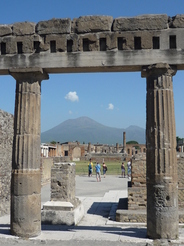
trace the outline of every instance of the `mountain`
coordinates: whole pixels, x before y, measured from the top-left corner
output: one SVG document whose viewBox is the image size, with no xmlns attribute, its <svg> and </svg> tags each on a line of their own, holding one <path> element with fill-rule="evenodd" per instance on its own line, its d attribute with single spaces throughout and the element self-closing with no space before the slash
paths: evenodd
<svg viewBox="0 0 184 246">
<path fill-rule="evenodd" d="M 137 126 L 129 126 L 128 128 L 124 129 L 109 127 L 101 124 L 87 117 L 80 117 L 76 119 L 71 119 L 67 120 L 53 128 L 42 133 L 41 134 L 41 142 L 44 143 L 54 141 L 64 143 L 62 142 L 67 142 L 78 141 L 81 143 L 87 143 L 91 142 L 92 144 L 96 143 L 105 144 L 114 144 L 119 143 L 119 144 L 123 143 L 123 132 L 126 132 L 126 141 L 134 140 L 141 144 L 145 144 L 145 129 L 141 128 Z"/>
</svg>

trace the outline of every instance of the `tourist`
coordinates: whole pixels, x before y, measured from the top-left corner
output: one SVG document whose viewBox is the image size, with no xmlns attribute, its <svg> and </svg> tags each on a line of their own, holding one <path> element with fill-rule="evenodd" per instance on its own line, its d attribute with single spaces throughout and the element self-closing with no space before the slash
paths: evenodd
<svg viewBox="0 0 184 246">
<path fill-rule="evenodd" d="M 105 163 L 103 161 L 103 167 L 102 165 L 103 169 L 103 171 L 104 179 L 106 177 L 107 167 Z"/>
<path fill-rule="evenodd" d="M 88 170 L 88 176 L 91 177 L 93 172 L 93 164 L 91 160 L 91 158 L 89 159 Z"/>
<path fill-rule="evenodd" d="M 126 178 L 125 177 L 125 169 L 124 162 L 122 162 L 121 166 L 121 170 L 122 174 L 121 172 L 122 177 Z"/>
<path fill-rule="evenodd" d="M 127 172 L 128 178 L 131 178 L 131 161 L 130 159 L 127 163 Z"/>
<path fill-rule="evenodd" d="M 95 165 L 96 175 L 97 182 L 100 181 L 101 181 L 101 172 L 100 171 L 101 167 L 99 163 L 97 161 L 96 167 Z"/>
</svg>

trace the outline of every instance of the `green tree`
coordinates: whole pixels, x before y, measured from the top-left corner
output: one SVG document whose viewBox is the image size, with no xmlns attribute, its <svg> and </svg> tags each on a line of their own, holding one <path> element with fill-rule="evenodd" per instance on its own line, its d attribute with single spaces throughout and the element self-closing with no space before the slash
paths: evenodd
<svg viewBox="0 0 184 246">
<path fill-rule="evenodd" d="M 133 140 L 131 141 L 126 142 L 126 144 L 140 144 L 136 141 Z"/>
<path fill-rule="evenodd" d="M 56 144 L 56 141 L 52 141 L 49 143 L 53 144 Z"/>
</svg>

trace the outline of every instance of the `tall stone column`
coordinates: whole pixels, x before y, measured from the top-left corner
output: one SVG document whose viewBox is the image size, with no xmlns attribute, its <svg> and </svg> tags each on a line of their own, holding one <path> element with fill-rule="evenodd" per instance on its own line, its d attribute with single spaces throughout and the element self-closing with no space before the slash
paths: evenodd
<svg viewBox="0 0 184 246">
<path fill-rule="evenodd" d="M 119 153 L 119 145 L 120 144 L 116 143 L 116 153 Z"/>
<path fill-rule="evenodd" d="M 123 132 L 123 148 L 125 154 L 126 152 L 126 132 Z"/>
<path fill-rule="evenodd" d="M 90 155 L 91 151 L 91 143 L 89 141 L 88 146 L 88 152 Z"/>
<path fill-rule="evenodd" d="M 48 79 L 48 75 L 43 72 L 42 69 L 13 69 L 8 72 L 16 79 L 16 94 L 15 101 L 14 124 L 14 134 L 13 145 L 12 166 L 11 189 L 11 233 L 17 236 L 27 238 L 39 235 L 41 231 L 41 186 L 40 163 L 40 113 L 41 81 L 44 79 Z"/>
<path fill-rule="evenodd" d="M 146 108 L 147 112 L 146 131 L 146 136 L 147 158 L 146 162 L 147 174 L 147 236 L 154 239 L 176 239 L 178 236 L 178 195 L 177 172 L 176 145 L 175 119 L 174 110 L 173 88 L 172 81 L 172 76 L 176 74 L 176 69 L 166 64 L 158 64 L 150 66 L 142 70 L 142 77 L 147 77 L 147 104 Z"/>
</svg>

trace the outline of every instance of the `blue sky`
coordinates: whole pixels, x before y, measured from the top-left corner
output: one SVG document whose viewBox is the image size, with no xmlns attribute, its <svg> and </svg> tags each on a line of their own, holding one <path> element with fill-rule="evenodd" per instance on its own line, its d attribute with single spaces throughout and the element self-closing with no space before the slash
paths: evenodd
<svg viewBox="0 0 184 246">
<path fill-rule="evenodd" d="M 63 74 L 49 74 L 50 79 L 42 82 L 41 109 L 41 131 L 43 132 L 59 124 L 68 119 L 73 119 L 83 116 L 87 116 L 106 126 L 121 128 L 125 128 L 131 125 L 135 125 L 146 128 L 146 79 L 141 77 L 140 72 L 126 73 L 119 73 Z M 114 18 L 120 17 L 133 16 L 144 14 L 166 14 L 169 16 L 173 16 L 184 13 L 184 1 L 180 0 L 156 0 L 152 1 L 146 0 L 67 0 L 1 0 L 0 17 L 0 24 L 11 24 L 15 22 L 29 21 L 36 23 L 43 20 L 48 20 L 54 18 L 76 18 L 87 15 L 108 15 Z M 173 78 L 176 124 L 176 135 L 180 137 L 184 137 L 184 112 L 183 108 L 184 102 L 184 72 L 179 70 Z M 0 109 L 13 114 L 15 101 L 15 80 L 10 76 L 0 76 Z"/>
</svg>

